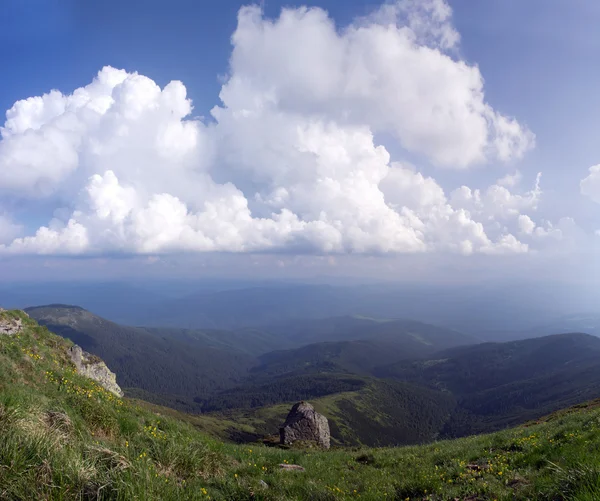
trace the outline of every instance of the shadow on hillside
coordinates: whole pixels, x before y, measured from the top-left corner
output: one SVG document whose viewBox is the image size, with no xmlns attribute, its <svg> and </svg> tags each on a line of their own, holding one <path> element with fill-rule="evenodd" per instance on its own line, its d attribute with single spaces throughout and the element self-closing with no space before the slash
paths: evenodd
<svg viewBox="0 0 600 501">
<path fill-rule="evenodd" d="M 94 338 L 71 327 L 70 326 L 56 325 L 51 324 L 40 321 L 39 323 L 47 327 L 52 332 L 65 338 L 69 339 L 80 346 L 86 351 L 91 351 L 97 344 Z"/>
</svg>

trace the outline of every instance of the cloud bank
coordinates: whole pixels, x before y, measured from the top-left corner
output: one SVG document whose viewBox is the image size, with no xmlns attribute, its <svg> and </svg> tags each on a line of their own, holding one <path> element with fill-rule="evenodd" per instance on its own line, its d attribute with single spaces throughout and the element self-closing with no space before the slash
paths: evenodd
<svg viewBox="0 0 600 501">
<path fill-rule="evenodd" d="M 91 83 L 68 94 L 56 90 L 19 101 L 6 113 L 6 122 L 0 129 L 0 201 L 0 254 L 70 254 L 202 252 L 388 253 L 444 252 L 497 254 L 527 252 L 549 223 L 535 224 L 530 215 L 536 210 L 542 193 L 539 174 L 532 189 L 523 192 L 521 173 L 506 176 L 484 191 L 463 186 L 449 193 L 402 158 L 393 158 L 377 137 L 392 137 L 406 154 L 426 164 L 460 171 L 485 164 L 518 160 L 535 144 L 534 134 L 516 120 L 497 111 L 485 100 L 483 78 L 478 68 L 455 56 L 460 37 L 451 24 L 451 10 L 443 0 L 400 0 L 342 28 L 320 8 L 284 9 L 277 19 L 266 19 L 259 6 L 241 8 L 233 37 L 229 71 L 209 120 L 196 119 L 183 82 L 173 81 L 161 89 L 151 78 L 108 66 L 100 70 Z M 46 225 L 28 232 L 8 209 L 18 203 L 51 209 Z"/>
</svg>

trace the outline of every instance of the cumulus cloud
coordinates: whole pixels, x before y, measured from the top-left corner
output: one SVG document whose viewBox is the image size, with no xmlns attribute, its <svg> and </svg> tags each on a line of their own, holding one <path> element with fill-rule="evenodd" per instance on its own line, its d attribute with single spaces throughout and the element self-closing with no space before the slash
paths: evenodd
<svg viewBox="0 0 600 501">
<path fill-rule="evenodd" d="M 530 235 L 532 234 L 536 227 L 535 222 L 528 216 L 523 214 L 518 216 L 518 225 L 520 232 Z"/>
<path fill-rule="evenodd" d="M 89 249 L 88 230 L 73 217 L 65 224 L 58 220 L 53 220 L 50 225 L 39 228 L 34 235 L 15 239 L 8 247 L 2 246 L 0 248 L 4 248 L 13 253 L 24 253 L 45 255 L 48 254 L 79 254 L 84 252 Z"/>
<path fill-rule="evenodd" d="M 485 190 L 476 189 L 472 190 L 466 186 L 462 186 L 452 192 L 450 198 L 453 206 L 463 208 L 488 220 L 492 220 L 498 218 L 504 219 L 518 216 L 522 211 L 536 210 L 542 195 L 542 191 L 540 187 L 541 173 L 537 173 L 534 185 L 531 190 L 521 194 L 511 192 L 507 187 L 497 183 L 490 186 Z"/>
<path fill-rule="evenodd" d="M 580 182 L 580 190 L 583 195 L 588 197 L 596 203 L 600 203 L 600 165 L 596 165 L 589 168 L 589 175 Z"/>
<path fill-rule="evenodd" d="M 508 174 L 501 178 L 497 180 L 496 184 L 509 188 L 515 187 L 519 185 L 523 177 L 521 172 L 517 170 L 514 174 Z"/>
<path fill-rule="evenodd" d="M 395 137 L 404 149 L 443 167 L 464 168 L 491 160 L 518 160 L 534 143 L 534 135 L 516 120 L 498 113 L 485 100 L 480 69 L 452 56 L 460 38 L 451 23 L 451 10 L 444 0 L 399 0 L 341 29 L 321 8 L 284 9 L 278 19 L 266 19 L 258 6 L 240 9 L 228 74 L 210 122 L 192 118 L 192 105 L 183 82 L 174 81 L 162 88 L 146 76 L 110 67 L 103 68 L 91 83 L 68 94 L 56 91 L 14 103 L 0 132 L 0 194 L 7 200 L 44 201 L 39 206 L 55 208 L 49 223 L 28 236 L 10 235 L 0 222 L 0 250 L 5 253 L 73 254 L 114 252 L 154 254 L 180 251 L 363 253 L 451 251 L 465 254 L 527 252 L 530 244 L 518 240 L 504 223 L 511 219 L 517 232 L 521 227 L 520 213 L 536 210 L 541 193 L 538 178 L 532 190 L 522 193 L 512 191 L 519 183 L 504 179 L 486 189 L 460 188 L 449 194 L 433 179 L 402 162 L 392 160 L 387 149 L 375 140 L 379 131 Z"/>
<path fill-rule="evenodd" d="M 461 168 L 493 158 L 508 160 L 521 157 L 534 143 L 534 136 L 526 127 L 494 110 L 485 100 L 482 75 L 477 67 L 453 58 L 442 50 L 455 43 L 447 3 L 428 0 L 424 2 L 402 1 L 382 7 L 377 13 L 339 31 L 324 11 L 318 8 L 285 9 L 278 20 L 265 20 L 259 7 L 247 7 L 240 10 L 237 29 L 232 39 L 231 75 L 220 94 L 225 107 L 252 112 L 275 106 L 280 110 L 327 115 L 342 123 L 368 124 L 374 132 L 384 131 L 395 135 L 406 149 L 427 157 L 438 165 Z M 430 39 L 438 42 L 428 45 Z"/>
<path fill-rule="evenodd" d="M 535 245 L 536 250 L 550 250 L 554 252 L 560 252 L 577 246 L 580 248 L 585 247 L 589 240 L 589 235 L 584 232 L 576 223 L 574 219 L 569 217 L 562 217 L 555 223 L 547 220 L 543 220 L 538 224 L 528 215 L 522 214 L 516 219 L 521 237 L 528 236 L 530 241 Z"/>
</svg>

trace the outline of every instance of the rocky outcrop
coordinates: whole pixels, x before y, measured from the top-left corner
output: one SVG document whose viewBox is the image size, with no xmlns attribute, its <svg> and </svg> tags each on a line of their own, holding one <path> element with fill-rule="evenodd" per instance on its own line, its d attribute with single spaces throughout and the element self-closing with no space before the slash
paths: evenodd
<svg viewBox="0 0 600 501">
<path fill-rule="evenodd" d="M 72 361 L 75 365 L 78 373 L 96 381 L 107 390 L 120 397 L 124 395 L 116 380 L 116 376 L 106 365 L 102 360 L 95 356 L 82 350 L 81 346 L 75 345 L 69 349 L 69 354 Z"/>
<path fill-rule="evenodd" d="M 297 441 L 315 442 L 319 445 L 328 449 L 330 446 L 330 431 L 328 421 L 326 417 L 316 412 L 313 406 L 306 402 L 299 402 L 293 406 L 286 419 L 285 423 L 280 429 L 280 443 L 290 445 Z"/>
<path fill-rule="evenodd" d="M 0 335 L 12 335 L 17 334 L 23 330 L 23 327 L 21 318 L 16 318 L 5 313 L 6 310 L 0 308 Z"/>
</svg>

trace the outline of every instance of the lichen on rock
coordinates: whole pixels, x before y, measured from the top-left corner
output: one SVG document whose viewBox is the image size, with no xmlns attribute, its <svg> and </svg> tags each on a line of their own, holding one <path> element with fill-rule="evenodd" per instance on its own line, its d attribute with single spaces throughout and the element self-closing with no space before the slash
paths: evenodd
<svg viewBox="0 0 600 501">
<path fill-rule="evenodd" d="M 69 355 L 76 368 L 78 373 L 96 381 L 107 390 L 120 397 L 122 397 L 124 394 L 116 381 L 116 376 L 106 365 L 103 361 L 96 356 L 84 351 L 79 345 L 73 345 L 69 350 Z"/>
<path fill-rule="evenodd" d="M 299 402 L 293 406 L 286 419 L 285 423 L 280 429 L 280 443 L 290 445 L 297 441 L 315 442 L 322 447 L 328 449 L 330 446 L 330 431 L 328 421 L 326 417 L 316 412 L 313 406 L 306 402 Z"/>
<path fill-rule="evenodd" d="M 8 314 L 7 314 L 5 309 L 0 308 L 0 335 L 12 335 L 20 333 L 23 329 L 22 319 Z"/>
</svg>

